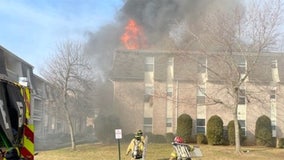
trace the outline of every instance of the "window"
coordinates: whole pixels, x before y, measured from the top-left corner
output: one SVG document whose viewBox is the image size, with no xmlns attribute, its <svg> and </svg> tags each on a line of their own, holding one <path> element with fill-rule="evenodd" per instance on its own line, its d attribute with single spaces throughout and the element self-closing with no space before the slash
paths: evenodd
<svg viewBox="0 0 284 160">
<path fill-rule="evenodd" d="M 148 117 L 146 118 L 144 118 L 144 129 L 143 129 L 145 133 L 148 132 L 152 132 L 152 118 Z"/>
<path fill-rule="evenodd" d="M 276 137 L 276 121 L 274 120 L 271 121 L 272 131 L 272 137 Z"/>
<path fill-rule="evenodd" d="M 242 58 L 242 60 L 241 58 L 238 64 L 238 68 L 239 74 L 245 74 L 246 72 L 246 60 Z"/>
<path fill-rule="evenodd" d="M 173 87 L 168 87 L 167 90 L 167 95 L 168 97 L 172 97 L 173 93 Z"/>
<path fill-rule="evenodd" d="M 172 127 L 172 118 L 167 118 L 166 121 L 166 127 Z"/>
<path fill-rule="evenodd" d="M 144 97 L 144 102 L 150 102 L 152 100 L 153 96 L 148 94 L 145 94 Z"/>
<path fill-rule="evenodd" d="M 205 134 L 205 119 L 197 119 L 196 123 L 196 127 L 197 133 L 200 133 Z"/>
<path fill-rule="evenodd" d="M 246 70 L 245 66 L 243 65 L 242 65 L 238 67 L 238 70 L 240 74 L 245 74 Z"/>
<path fill-rule="evenodd" d="M 197 95 L 200 96 L 205 96 L 205 86 L 200 86 L 198 87 L 198 91 Z"/>
<path fill-rule="evenodd" d="M 277 68 L 277 60 L 272 60 L 271 68 Z"/>
<path fill-rule="evenodd" d="M 244 105 L 245 103 L 245 97 L 239 97 L 238 104 Z"/>
<path fill-rule="evenodd" d="M 154 93 L 153 89 L 154 90 L 153 86 L 145 86 L 144 103 L 145 102 L 150 102 L 150 101 L 153 97 L 153 91 Z"/>
<path fill-rule="evenodd" d="M 145 64 L 145 72 L 153 72 L 154 70 L 154 64 Z"/>
<path fill-rule="evenodd" d="M 145 86 L 145 94 L 148 95 L 153 95 L 154 91 L 154 87 L 151 85 L 147 86 Z"/>
<path fill-rule="evenodd" d="M 147 125 L 152 125 L 152 118 L 144 118 L 144 124 Z"/>
<path fill-rule="evenodd" d="M 197 119 L 197 126 L 205 126 L 205 119 Z"/>
<path fill-rule="evenodd" d="M 202 85 L 198 87 L 197 96 L 197 104 L 200 105 L 204 105 L 205 103 L 205 86 Z"/>
<path fill-rule="evenodd" d="M 272 88 L 270 95 L 270 99 L 276 99 L 276 91 L 273 89 Z"/>
<path fill-rule="evenodd" d="M 154 57 L 146 57 L 145 62 L 145 72 L 153 72 L 154 70 Z"/>
<path fill-rule="evenodd" d="M 205 103 L 205 96 L 197 96 L 197 104 L 200 105 L 204 105 Z"/>
<path fill-rule="evenodd" d="M 242 136 L 246 136 L 246 127 L 245 120 L 238 120 L 238 121 L 240 125 L 241 131 L 240 131 Z"/>
<path fill-rule="evenodd" d="M 173 58 L 172 57 L 168 59 L 168 65 L 171 66 L 173 65 Z"/>
<path fill-rule="evenodd" d="M 199 64 L 198 67 L 198 73 L 206 73 L 206 68 L 203 64 Z"/>
<path fill-rule="evenodd" d="M 207 65 L 206 62 L 207 64 L 206 59 L 206 57 L 199 57 L 198 60 L 198 73 L 206 73 L 206 69 Z"/>
<path fill-rule="evenodd" d="M 246 89 L 240 89 L 239 92 L 239 97 L 238 104 L 246 104 L 245 90 Z"/>
</svg>

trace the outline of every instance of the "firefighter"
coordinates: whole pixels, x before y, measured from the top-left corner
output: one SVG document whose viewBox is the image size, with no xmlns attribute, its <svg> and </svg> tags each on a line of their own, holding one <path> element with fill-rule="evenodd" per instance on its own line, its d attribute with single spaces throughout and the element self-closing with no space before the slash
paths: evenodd
<svg viewBox="0 0 284 160">
<path fill-rule="evenodd" d="M 131 151 L 131 160 L 142 159 L 143 155 L 144 145 L 144 143 L 141 138 L 142 137 L 141 134 L 138 134 L 136 133 L 134 138 L 133 138 L 128 146 L 126 153 L 126 157 Z"/>
<path fill-rule="evenodd" d="M 171 154 L 170 157 L 170 159 L 168 160 L 182 160 L 184 159 L 180 159 L 177 154 L 176 150 L 174 149 Z M 174 143 L 184 143 L 183 139 L 181 138 L 183 137 L 177 136 L 174 138 Z M 188 150 L 191 151 L 193 151 L 193 148 L 189 146 L 188 145 Z M 184 160 L 191 160 L 191 158 L 187 158 Z"/>
</svg>

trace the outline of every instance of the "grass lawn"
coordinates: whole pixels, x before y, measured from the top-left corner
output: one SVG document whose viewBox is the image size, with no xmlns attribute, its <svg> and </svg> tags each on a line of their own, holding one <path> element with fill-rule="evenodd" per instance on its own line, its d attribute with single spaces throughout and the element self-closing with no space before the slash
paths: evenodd
<svg viewBox="0 0 284 160">
<path fill-rule="evenodd" d="M 204 157 L 198 158 L 193 158 L 193 160 L 247 160 L 283 160 L 284 158 L 284 149 L 280 149 L 264 147 L 246 146 L 241 148 L 245 152 L 240 155 L 234 153 L 235 149 L 234 146 L 221 146 L 199 145 Z M 119 160 L 118 144 L 109 145 L 97 144 L 85 144 L 83 145 L 77 145 L 77 151 L 71 151 L 71 148 L 65 148 L 54 150 L 44 151 L 40 151 L 38 155 L 35 156 L 35 160 L 89 160 Z M 148 144 L 146 158 L 148 160 L 168 160 L 171 152 L 173 149 L 171 144 Z M 130 156 L 125 156 L 125 152 L 128 144 L 120 144 L 121 160 L 130 160 Z"/>
</svg>

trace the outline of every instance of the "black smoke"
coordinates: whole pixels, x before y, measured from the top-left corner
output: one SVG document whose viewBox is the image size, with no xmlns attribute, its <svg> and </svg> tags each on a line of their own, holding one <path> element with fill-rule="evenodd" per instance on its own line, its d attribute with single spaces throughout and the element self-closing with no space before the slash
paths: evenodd
<svg viewBox="0 0 284 160">
<path fill-rule="evenodd" d="M 161 42 L 170 39 L 169 32 L 172 30 L 176 23 L 184 22 L 190 26 L 194 26 L 198 30 L 198 24 L 201 16 L 203 16 L 213 11 L 223 9 L 227 9 L 240 3 L 240 0 L 126 0 L 124 5 L 117 14 L 116 18 L 116 22 L 104 26 L 95 33 L 90 33 L 88 39 L 86 46 L 86 54 L 92 59 L 95 66 L 103 78 L 107 78 L 112 66 L 113 55 L 116 49 L 123 47 L 120 41 L 120 36 L 124 33 L 124 28 L 129 19 L 130 18 L 134 19 L 144 30 L 145 35 L 149 48 L 158 48 L 161 46 Z"/>
</svg>

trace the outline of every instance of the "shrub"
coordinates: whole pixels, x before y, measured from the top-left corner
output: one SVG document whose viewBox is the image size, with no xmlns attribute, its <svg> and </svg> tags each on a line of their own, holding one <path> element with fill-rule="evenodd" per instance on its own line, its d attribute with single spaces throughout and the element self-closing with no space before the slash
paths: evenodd
<svg viewBox="0 0 284 160">
<path fill-rule="evenodd" d="M 196 135 L 196 140 L 197 144 L 207 144 L 206 136 L 203 134 L 200 133 Z"/>
<path fill-rule="evenodd" d="M 234 120 L 231 120 L 228 124 L 228 140 L 230 145 L 235 145 L 235 129 Z M 241 132 L 241 127 L 239 123 L 239 137 L 241 142 L 241 144 L 244 139 L 243 137 L 242 139 Z"/>
<path fill-rule="evenodd" d="M 264 115 L 260 117 L 259 117 L 256 122 L 255 133 L 256 145 L 267 146 L 271 146 L 272 144 L 272 129 L 271 122 L 270 118 Z"/>
<path fill-rule="evenodd" d="M 145 134 L 148 136 L 148 142 L 151 143 L 165 143 L 166 141 L 166 140 L 165 136 L 161 135 L 154 134 L 150 133 Z"/>
<path fill-rule="evenodd" d="M 166 137 L 165 135 L 166 139 L 166 142 L 169 143 L 173 142 L 175 135 L 172 133 L 166 133 Z"/>
<path fill-rule="evenodd" d="M 279 140 L 277 146 L 280 148 L 284 148 L 284 138 L 279 138 Z"/>
<path fill-rule="evenodd" d="M 165 136 L 161 135 L 153 135 L 153 138 L 151 142 L 156 143 L 165 143 L 166 141 L 166 140 Z"/>
<path fill-rule="evenodd" d="M 223 122 L 221 118 L 219 116 L 215 115 L 213 116 L 208 120 L 207 125 L 207 136 L 208 144 L 215 145 L 222 144 L 223 142 Z"/>
<path fill-rule="evenodd" d="M 182 137 L 185 143 L 188 143 L 190 140 L 191 135 L 192 131 L 192 118 L 187 114 L 183 114 L 179 116 L 177 120 L 177 131 L 176 135 Z"/>
</svg>

